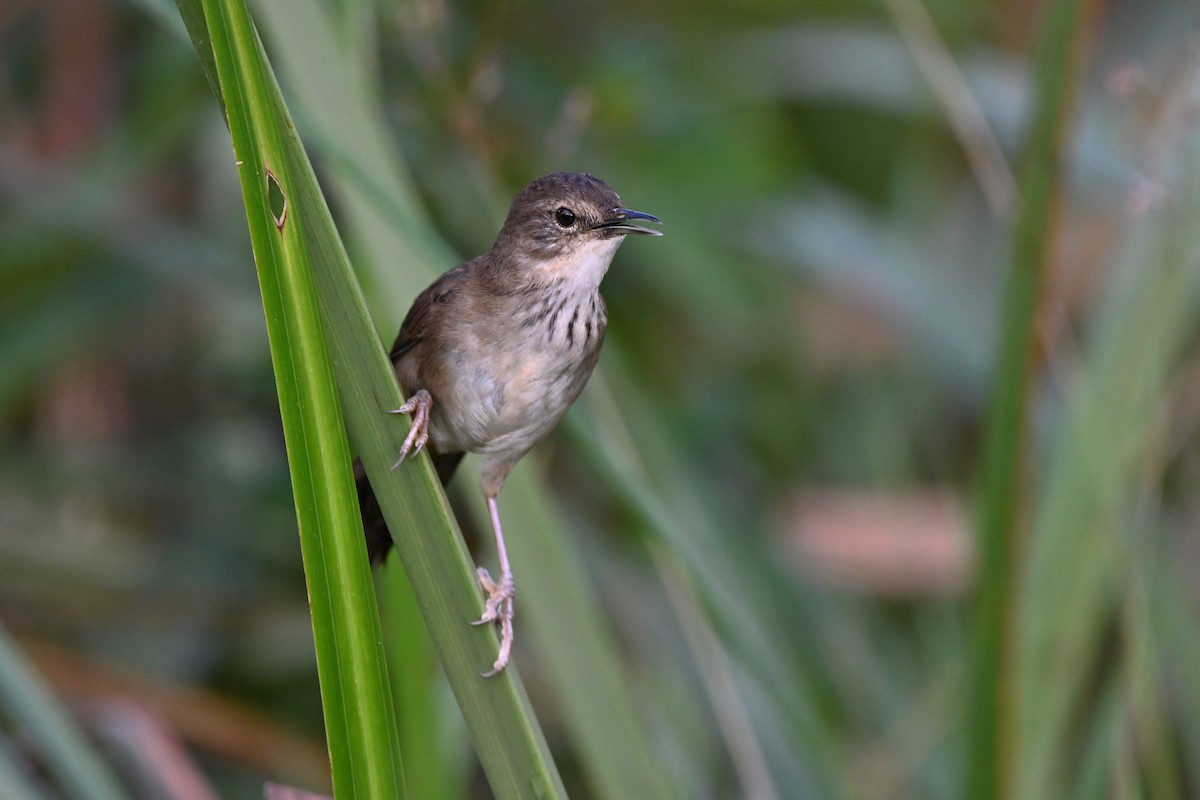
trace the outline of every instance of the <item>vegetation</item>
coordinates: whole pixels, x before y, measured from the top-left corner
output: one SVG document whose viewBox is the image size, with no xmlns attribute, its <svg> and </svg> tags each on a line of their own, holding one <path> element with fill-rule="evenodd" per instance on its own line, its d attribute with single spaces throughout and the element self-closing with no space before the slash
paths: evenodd
<svg viewBox="0 0 1200 800">
<path fill-rule="evenodd" d="M 267 780 L 343 797 L 871 798 L 1186 798 L 1200 787 L 1200 639 L 1195 581 L 1200 464 L 1196 313 L 1200 186 L 1192 10 L 1153 2 L 1132 15 L 1075 0 L 1049 0 L 1039 14 L 996 3 L 491 5 L 250 0 L 264 51 L 242 21 L 240 0 L 76 0 L 69 14 L 21 3 L 0 18 L 0 784 L 12 798 L 252 797 Z M 605 285 L 612 320 L 600 371 L 560 430 L 515 471 L 502 500 L 519 588 L 515 669 L 485 682 L 492 636 L 472 627 L 471 559 L 492 564 L 471 459 L 445 501 L 427 464 L 386 470 L 405 423 L 373 411 L 395 395 L 372 327 L 390 339 L 413 296 L 439 272 L 488 246 L 515 189 L 554 169 L 587 169 L 664 222 L 664 238 L 621 250 Z M 370 587 L 348 488 L 351 453 L 379 475 L 404 542 Z M 247 179 L 246 165 L 271 164 L 274 181 Z M 272 95 L 272 67 L 298 139 Z"/>
</svg>

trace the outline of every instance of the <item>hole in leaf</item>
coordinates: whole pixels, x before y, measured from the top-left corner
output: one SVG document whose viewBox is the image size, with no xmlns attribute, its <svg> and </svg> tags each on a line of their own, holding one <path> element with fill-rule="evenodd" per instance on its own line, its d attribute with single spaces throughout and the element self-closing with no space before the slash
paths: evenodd
<svg viewBox="0 0 1200 800">
<path fill-rule="evenodd" d="M 266 174 L 268 189 L 268 204 L 277 229 L 282 230 L 285 223 L 287 212 L 287 201 L 281 186 L 272 172 L 267 169 Z"/>
</svg>

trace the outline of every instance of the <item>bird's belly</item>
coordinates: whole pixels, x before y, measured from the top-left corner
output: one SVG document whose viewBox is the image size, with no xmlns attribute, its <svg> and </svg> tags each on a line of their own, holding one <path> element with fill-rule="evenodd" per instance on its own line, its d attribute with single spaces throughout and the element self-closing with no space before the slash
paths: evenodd
<svg viewBox="0 0 1200 800">
<path fill-rule="evenodd" d="M 577 397 L 589 377 L 595 362 L 594 354 L 541 349 L 527 346 L 513 350 L 502 357 L 478 360 L 469 368 L 458 372 L 443 403 L 447 423 L 453 429 L 461 449 L 479 453 L 525 452 L 549 432 Z"/>
</svg>

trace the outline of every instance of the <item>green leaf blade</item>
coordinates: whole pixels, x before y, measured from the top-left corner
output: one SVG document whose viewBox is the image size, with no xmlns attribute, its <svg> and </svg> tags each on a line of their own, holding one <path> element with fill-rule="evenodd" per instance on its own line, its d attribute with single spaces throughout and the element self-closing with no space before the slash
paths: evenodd
<svg viewBox="0 0 1200 800">
<path fill-rule="evenodd" d="M 307 241 L 301 232 L 307 220 L 293 201 L 294 172 L 282 150 L 292 127 L 272 100 L 277 91 L 244 5 L 234 2 L 204 2 L 203 9 L 217 77 L 236 154 L 264 306 L 291 473 L 311 608 L 335 793 L 342 797 L 386 798 L 403 797 L 404 785 L 372 585 L 363 545 L 356 493 L 351 479 L 350 456 L 312 275 L 313 267 Z"/>
</svg>

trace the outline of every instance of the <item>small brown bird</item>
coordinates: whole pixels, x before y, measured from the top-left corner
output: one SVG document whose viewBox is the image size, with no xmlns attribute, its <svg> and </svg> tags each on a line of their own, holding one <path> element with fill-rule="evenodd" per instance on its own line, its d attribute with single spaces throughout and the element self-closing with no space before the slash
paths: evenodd
<svg viewBox="0 0 1200 800">
<path fill-rule="evenodd" d="M 539 178 L 517 194 L 495 243 L 486 253 L 449 270 L 415 299 L 389 355 L 408 401 L 393 413 L 412 414 L 413 423 L 395 466 L 427 446 L 443 484 L 447 482 L 466 452 L 482 455 L 482 488 L 493 527 L 501 573 L 496 582 L 484 567 L 477 570 L 486 598 L 484 615 L 475 624 L 499 622 L 502 646 L 488 677 L 505 668 L 512 647 L 514 586 L 496 499 L 511 468 L 556 425 L 581 392 L 597 362 L 607 323 L 606 307 L 598 289 L 617 248 L 628 233 L 662 235 L 631 223 L 634 219 L 660 223 L 656 216 L 624 208 L 617 194 L 604 182 L 588 174 L 563 172 Z M 393 542 L 364 475 L 359 475 L 358 488 L 371 561 L 382 562 Z"/>
</svg>

